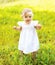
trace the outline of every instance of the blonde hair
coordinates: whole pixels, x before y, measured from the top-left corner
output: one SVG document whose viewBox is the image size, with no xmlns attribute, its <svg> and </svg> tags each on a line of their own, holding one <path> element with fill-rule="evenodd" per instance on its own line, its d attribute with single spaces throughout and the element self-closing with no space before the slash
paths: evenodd
<svg viewBox="0 0 55 65">
<path fill-rule="evenodd" d="M 33 13 L 31 9 L 27 8 L 23 9 L 23 10 L 21 14 L 23 17 L 27 12 L 31 12 L 30 13 L 33 17 Z"/>
</svg>

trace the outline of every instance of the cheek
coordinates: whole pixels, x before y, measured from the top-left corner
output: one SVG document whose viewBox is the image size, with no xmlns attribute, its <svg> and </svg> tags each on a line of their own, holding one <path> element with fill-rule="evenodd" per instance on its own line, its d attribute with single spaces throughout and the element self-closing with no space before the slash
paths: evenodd
<svg viewBox="0 0 55 65">
<path fill-rule="evenodd" d="M 24 20 L 27 20 L 28 18 L 23 17 Z"/>
<path fill-rule="evenodd" d="M 32 18 L 29 18 L 29 20 L 32 20 Z"/>
</svg>

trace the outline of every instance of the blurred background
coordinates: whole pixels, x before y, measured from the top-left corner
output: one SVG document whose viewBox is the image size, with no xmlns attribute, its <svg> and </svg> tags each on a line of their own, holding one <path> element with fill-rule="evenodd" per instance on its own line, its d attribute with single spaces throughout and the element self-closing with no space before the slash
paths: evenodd
<svg viewBox="0 0 55 65">
<path fill-rule="evenodd" d="M 42 25 L 42 29 L 41 30 L 37 30 L 40 43 L 40 50 L 38 52 L 37 57 L 35 61 L 35 64 L 34 65 L 55 65 L 55 0 L 0 0 L 0 65 L 32 65 L 34 64 L 30 62 L 33 60 L 31 59 L 31 55 L 29 56 L 23 55 L 24 59 L 22 62 L 22 64 L 19 60 L 20 53 L 18 49 L 18 44 L 20 33 L 20 32 L 13 29 L 14 24 L 15 25 L 18 26 L 17 23 L 18 21 L 22 21 L 21 15 L 20 15 L 23 9 L 26 8 L 31 8 L 33 11 L 34 15 L 33 20 L 38 20 L 41 25 Z"/>
</svg>

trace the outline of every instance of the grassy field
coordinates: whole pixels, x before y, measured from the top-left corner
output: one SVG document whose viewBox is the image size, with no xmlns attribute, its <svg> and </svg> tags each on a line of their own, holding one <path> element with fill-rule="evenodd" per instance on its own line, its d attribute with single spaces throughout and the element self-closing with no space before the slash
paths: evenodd
<svg viewBox="0 0 55 65">
<path fill-rule="evenodd" d="M 38 11 L 42 10 L 42 11 L 45 10 L 45 11 L 48 10 L 48 11 L 54 11 L 55 12 L 55 0 L 50 0 L 49 2 L 48 0 L 30 0 L 30 1 L 29 0 L 16 0 L 16 1 L 15 0 L 4 0 L 3 3 L 0 3 L 0 7 L 7 7 L 7 6 L 22 5 L 22 4 L 29 5 L 29 6 L 32 6 L 34 9 L 37 9 Z M 8 1 L 8 3 L 6 1 Z M 15 1 L 15 2 L 14 2 Z"/>
<path fill-rule="evenodd" d="M 46 6 L 43 6 L 43 4 L 41 6 L 39 5 L 41 2 L 37 5 L 38 4 L 30 4 L 30 3 L 26 1 L 28 3 L 22 4 L 21 3 L 25 3 L 23 2 L 20 3 L 20 1 L 19 3 L 21 4 L 18 4 L 17 1 L 15 5 L 13 2 L 13 5 L 10 5 L 11 3 L 8 5 L 9 4 L 3 5 L 1 5 L 0 8 L 0 65 L 33 65 L 33 63 L 34 63 L 31 58 L 32 57 L 31 54 L 27 55 L 23 55 L 24 61 L 23 59 L 22 64 L 19 59 L 20 59 L 20 53 L 18 49 L 18 44 L 19 36 L 20 32 L 15 30 L 13 30 L 13 26 L 15 25 L 18 26 L 17 23 L 18 21 L 22 20 L 21 15 L 20 17 L 21 11 L 24 9 L 22 8 L 28 7 L 26 8 L 31 8 L 33 11 L 34 15 L 33 20 L 39 20 L 39 22 L 42 26 L 42 29 L 41 30 L 37 30 L 40 43 L 40 49 L 37 54 L 36 57 L 35 63 L 34 65 L 55 65 L 55 14 L 54 10 L 55 12 L 54 8 L 55 8 L 54 6 L 53 9 L 49 7 L 52 7 L 49 5 L 48 7 L 47 4 L 44 4 Z M 35 1 L 31 2 L 34 3 L 34 2 Z M 47 1 L 45 2 L 47 3 Z M 50 2 L 52 2 L 51 0 Z M 53 5 L 52 3 L 51 5 Z"/>
</svg>

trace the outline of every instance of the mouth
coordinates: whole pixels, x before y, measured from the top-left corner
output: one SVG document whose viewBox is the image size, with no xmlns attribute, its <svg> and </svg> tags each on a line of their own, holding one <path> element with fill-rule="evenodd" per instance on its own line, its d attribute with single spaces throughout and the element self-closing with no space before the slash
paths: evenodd
<svg viewBox="0 0 55 65">
<path fill-rule="evenodd" d="M 28 24 L 32 21 L 29 20 L 27 20 L 26 23 Z"/>
<path fill-rule="evenodd" d="M 32 20 L 27 20 L 25 21 L 30 22 Z"/>
</svg>

